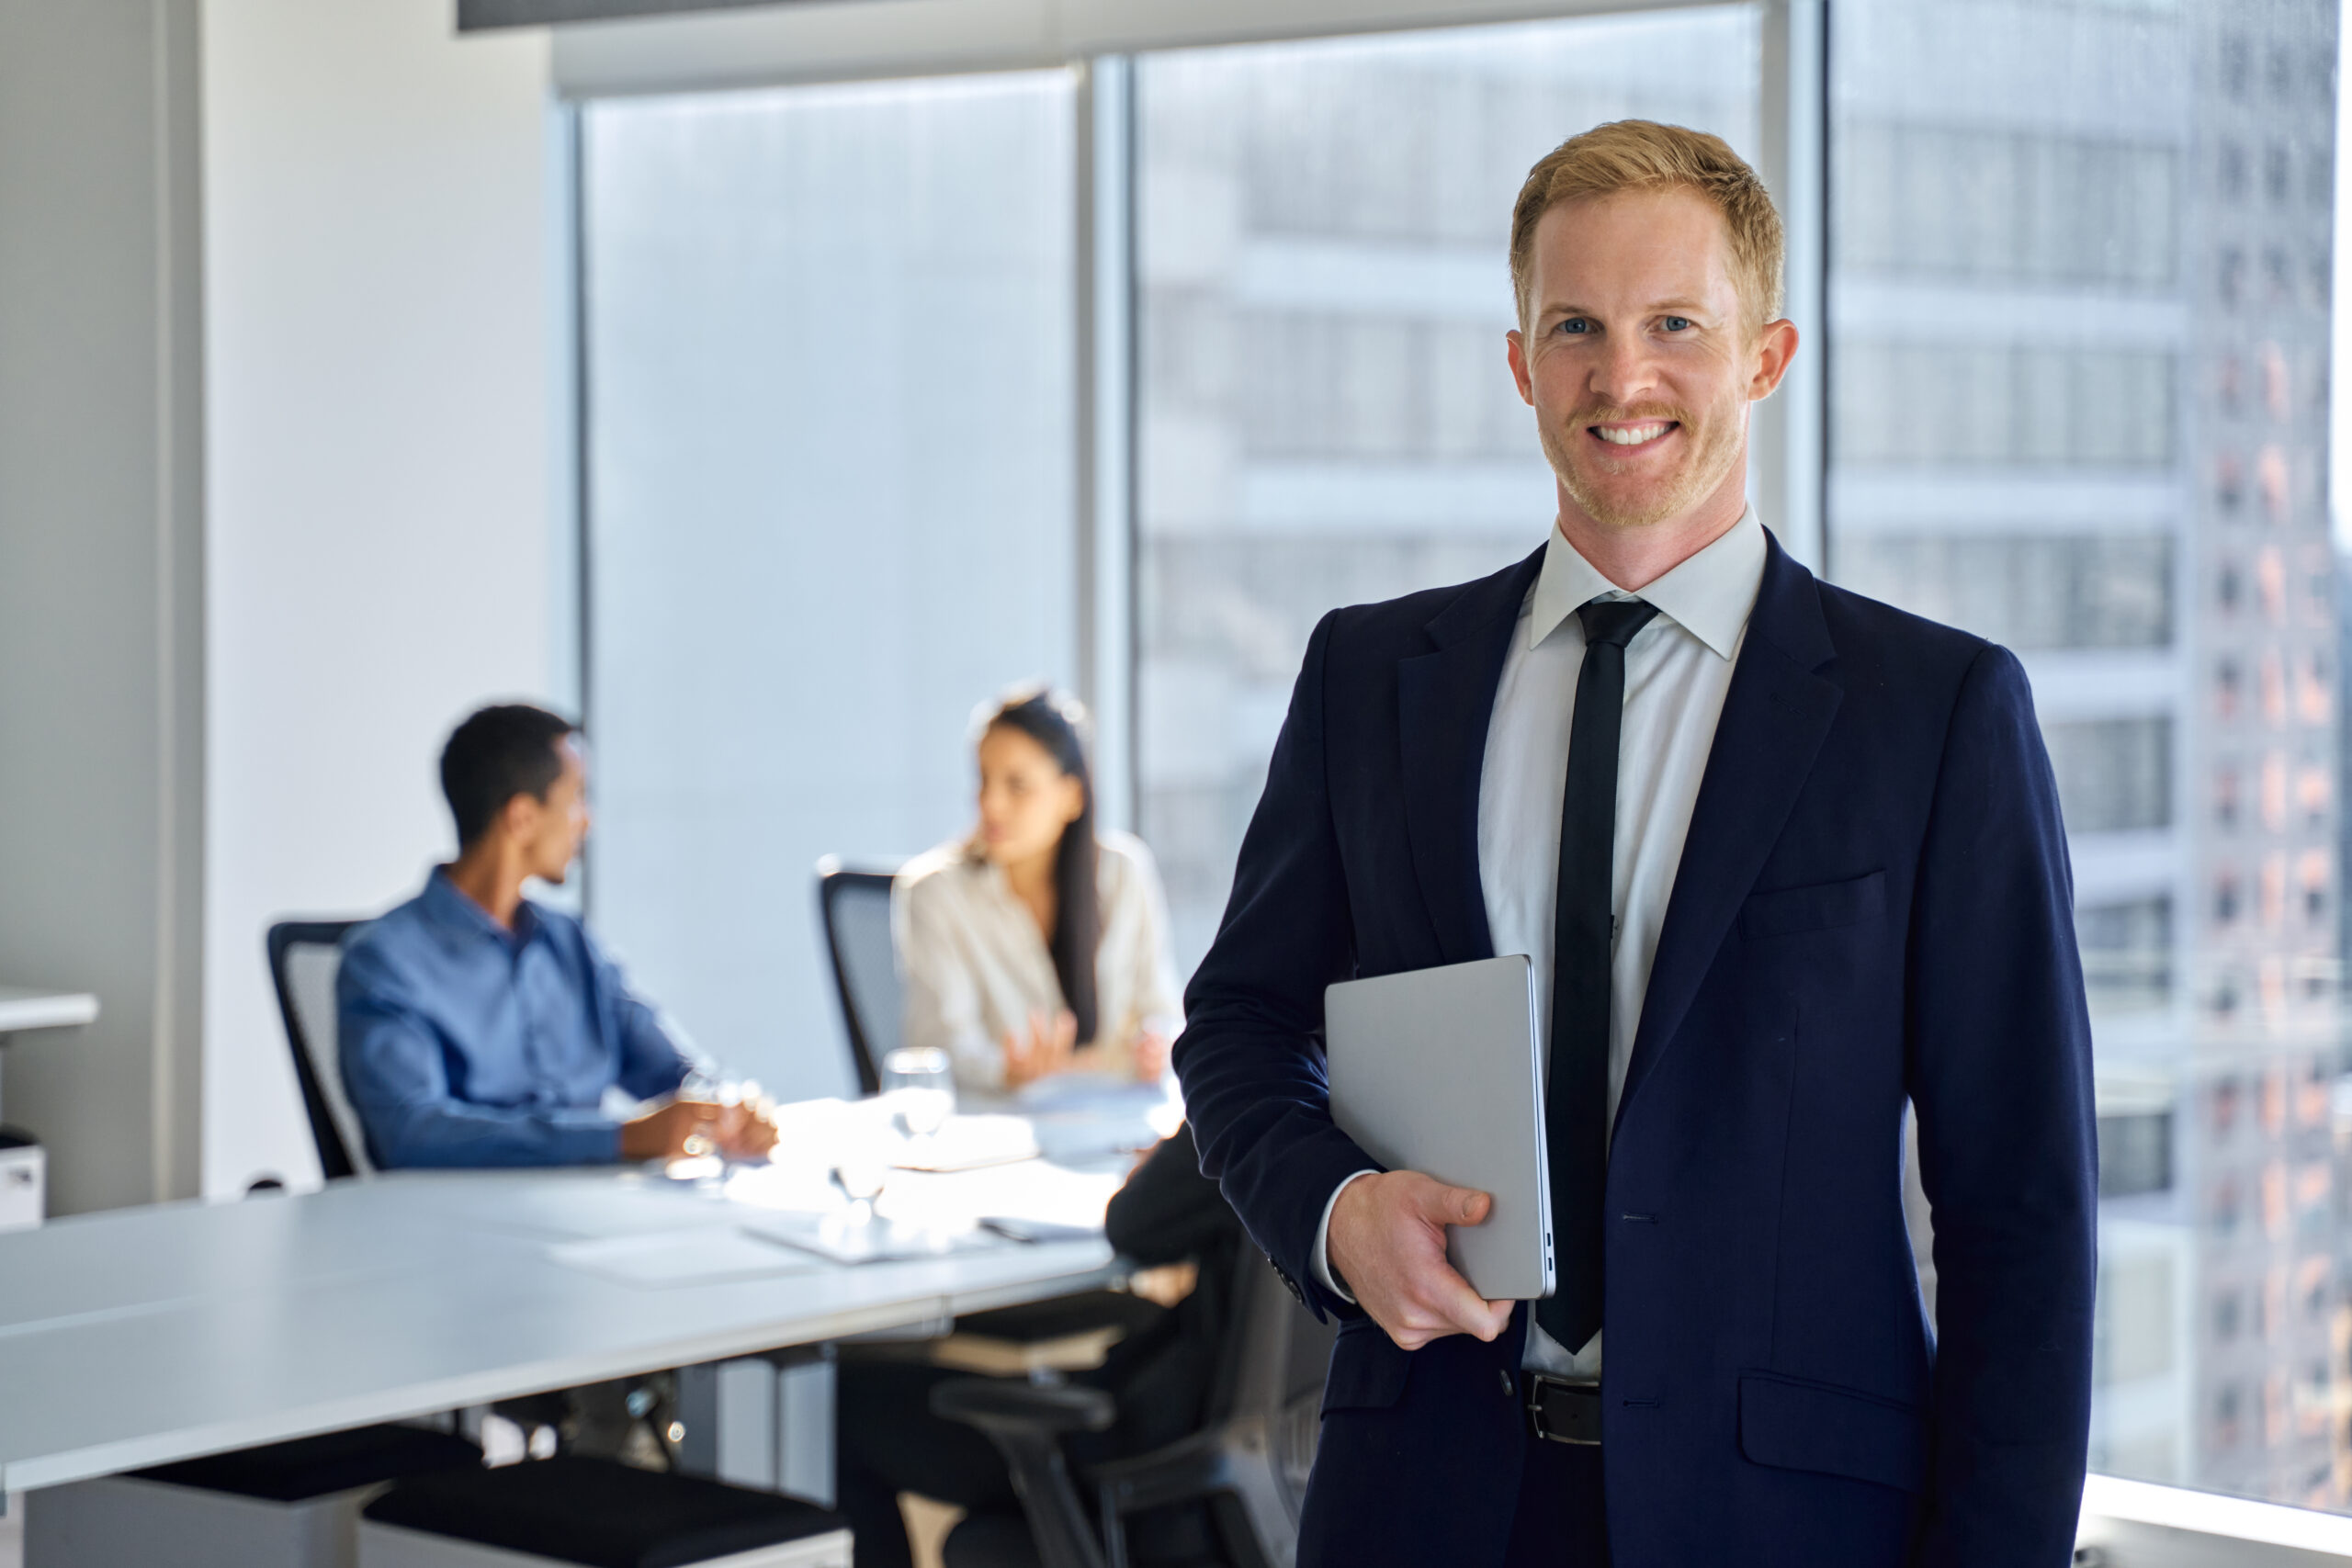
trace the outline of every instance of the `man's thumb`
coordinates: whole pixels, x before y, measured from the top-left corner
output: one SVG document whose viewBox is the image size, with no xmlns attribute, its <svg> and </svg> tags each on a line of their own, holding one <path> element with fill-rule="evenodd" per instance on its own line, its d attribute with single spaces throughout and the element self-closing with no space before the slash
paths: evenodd
<svg viewBox="0 0 2352 1568">
<path fill-rule="evenodd" d="M 1434 1217 L 1448 1224 L 1478 1224 L 1487 1218 L 1491 1207 L 1491 1200 L 1488 1194 L 1476 1190 L 1450 1187 L 1443 1187 L 1435 1194 Z"/>
</svg>

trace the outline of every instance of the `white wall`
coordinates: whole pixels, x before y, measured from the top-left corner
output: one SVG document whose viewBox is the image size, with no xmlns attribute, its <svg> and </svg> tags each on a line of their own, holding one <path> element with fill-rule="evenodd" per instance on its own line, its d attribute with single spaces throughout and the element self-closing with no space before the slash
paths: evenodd
<svg viewBox="0 0 2352 1568">
<path fill-rule="evenodd" d="M 446 729 L 481 699 L 544 695 L 551 682 L 551 350 L 547 46 L 537 32 L 455 38 L 450 0 L 205 0 L 203 68 L 209 470 L 204 1189 L 233 1193 L 262 1173 L 316 1179 L 263 953 L 263 931 L 276 918 L 373 912 L 406 896 L 450 846 L 433 764 Z"/>
<path fill-rule="evenodd" d="M 89 1029 L 28 1033 L 6 1051 L 6 1113 L 49 1145 L 51 1213 L 73 1213 L 187 1195 L 197 1186 L 202 497 L 197 203 L 195 0 L 0 0 L 0 981 L 92 991 L 102 1013 Z"/>
</svg>

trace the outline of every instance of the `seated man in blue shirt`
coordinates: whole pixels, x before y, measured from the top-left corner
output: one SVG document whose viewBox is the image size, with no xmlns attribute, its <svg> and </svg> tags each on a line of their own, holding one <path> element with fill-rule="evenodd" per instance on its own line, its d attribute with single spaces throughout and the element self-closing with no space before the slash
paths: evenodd
<svg viewBox="0 0 2352 1568">
<path fill-rule="evenodd" d="M 421 894 L 347 937 L 338 979 L 339 1053 L 345 1087 L 379 1168 L 554 1166 L 646 1160 L 716 1151 L 739 1159 L 764 1156 L 775 1142 L 773 1126 L 751 1108 L 679 1098 L 630 1121 L 616 1121 L 602 1106 L 613 1088 L 640 1100 L 675 1095 L 697 1066 L 575 919 L 523 897 L 527 877 L 562 884 L 589 828 L 584 762 L 573 724 L 535 706 L 488 706 L 462 722 L 446 744 L 439 769 L 461 847 L 455 862 L 435 869 Z"/>
</svg>

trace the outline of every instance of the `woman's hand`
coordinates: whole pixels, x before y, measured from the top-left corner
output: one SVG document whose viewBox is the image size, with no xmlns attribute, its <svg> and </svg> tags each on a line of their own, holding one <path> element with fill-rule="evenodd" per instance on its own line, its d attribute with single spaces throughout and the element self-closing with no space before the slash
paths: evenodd
<svg viewBox="0 0 2352 1568">
<path fill-rule="evenodd" d="M 1156 1082 L 1163 1077 L 1169 1066 L 1170 1041 L 1166 1034 L 1148 1030 L 1136 1036 L 1130 1050 L 1130 1066 L 1135 1077 L 1141 1082 Z"/>
<path fill-rule="evenodd" d="M 1051 1074 L 1068 1069 L 1072 1064 L 1076 1044 L 1077 1021 L 1074 1014 L 1064 1009 L 1050 1016 L 1033 1011 L 1027 1031 L 1009 1030 L 1003 1039 L 1004 1081 L 1007 1088 L 1017 1088 Z"/>
</svg>

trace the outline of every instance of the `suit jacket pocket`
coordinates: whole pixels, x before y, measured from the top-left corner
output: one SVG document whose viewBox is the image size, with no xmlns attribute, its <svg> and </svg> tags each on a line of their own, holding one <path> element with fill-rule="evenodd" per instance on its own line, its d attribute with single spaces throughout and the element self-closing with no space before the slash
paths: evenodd
<svg viewBox="0 0 2352 1568">
<path fill-rule="evenodd" d="M 1844 927 L 1880 917 L 1885 907 L 1885 874 L 1878 871 L 1844 881 L 1753 894 L 1745 900 L 1738 920 L 1742 936 L 1753 940 Z"/>
<path fill-rule="evenodd" d="M 1332 1350 L 1321 1407 L 1325 1414 L 1339 1409 L 1391 1408 L 1402 1396 L 1410 1370 L 1410 1359 L 1376 1323 L 1367 1317 L 1342 1322 Z"/>
<path fill-rule="evenodd" d="M 1916 1494 L 1924 1484 L 1926 1438 L 1924 1417 L 1914 1408 L 1854 1390 L 1764 1373 L 1743 1374 L 1739 1385 L 1740 1443 L 1744 1456 L 1758 1464 L 1846 1476 Z"/>
</svg>

